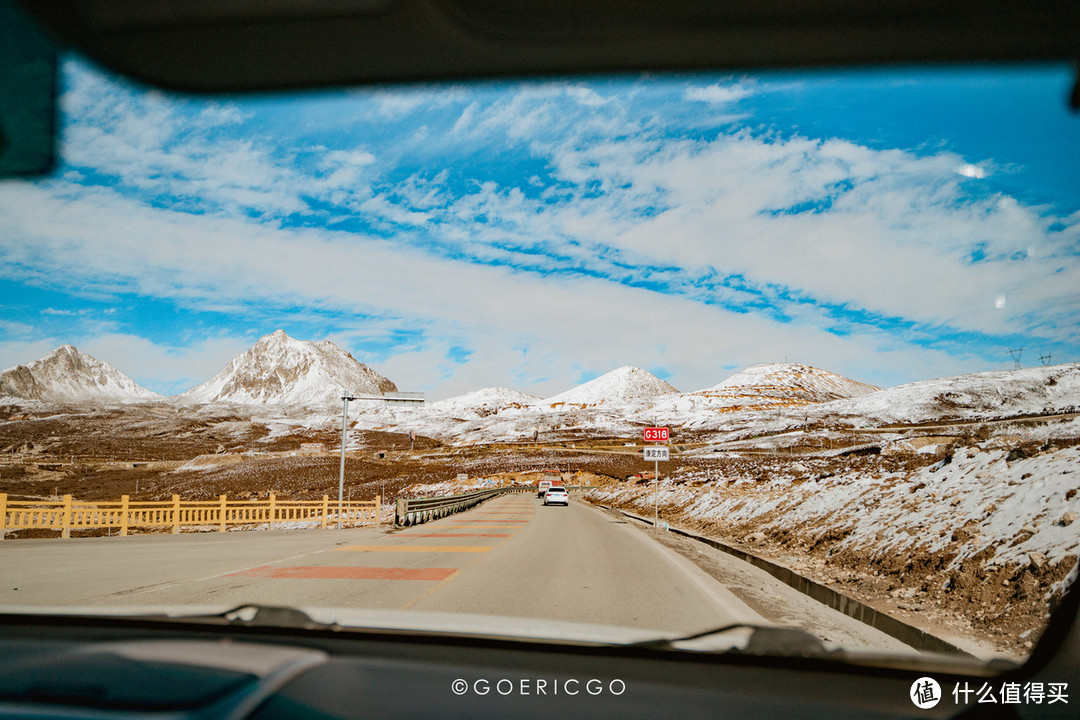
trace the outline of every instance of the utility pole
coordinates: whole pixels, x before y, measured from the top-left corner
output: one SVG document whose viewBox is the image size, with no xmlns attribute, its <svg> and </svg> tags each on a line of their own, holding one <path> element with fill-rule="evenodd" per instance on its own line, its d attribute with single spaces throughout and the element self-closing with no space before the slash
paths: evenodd
<svg viewBox="0 0 1080 720">
<path fill-rule="evenodd" d="M 339 477 L 338 510 L 338 521 L 337 526 L 339 530 L 342 529 L 342 515 L 343 507 L 345 460 L 345 455 L 347 436 L 347 424 L 348 402 L 357 398 L 344 394 L 342 395 L 343 407 L 343 415 L 340 466 Z"/>
<path fill-rule="evenodd" d="M 1044 355 L 1040 355 L 1040 361 L 1043 366 L 1047 366 L 1051 364 L 1052 357 L 1052 353 L 1048 353 Z"/>
<path fill-rule="evenodd" d="M 1009 352 L 1014 362 L 1014 370 L 1022 369 L 1021 361 L 1020 360 L 1022 352 L 1024 348 L 1020 347 L 1018 348 L 1009 348 Z"/>
</svg>

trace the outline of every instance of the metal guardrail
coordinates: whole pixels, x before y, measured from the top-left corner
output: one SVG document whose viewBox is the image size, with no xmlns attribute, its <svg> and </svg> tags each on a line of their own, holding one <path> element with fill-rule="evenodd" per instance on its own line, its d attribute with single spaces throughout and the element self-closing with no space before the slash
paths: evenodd
<svg viewBox="0 0 1080 720">
<path fill-rule="evenodd" d="M 533 492 L 535 488 L 527 486 L 512 486 L 473 491 L 457 495 L 415 499 L 409 498 L 398 498 L 395 505 L 395 525 L 409 526 L 440 518 L 472 507 L 486 500 L 499 495 L 511 493 Z"/>
<path fill-rule="evenodd" d="M 171 501 L 132 502 L 126 494 L 117 502 L 76 502 L 71 495 L 64 495 L 62 501 L 9 501 L 7 494 L 0 493 L 0 540 L 7 531 L 27 529 L 59 530 L 63 538 L 70 537 L 71 530 L 117 528 L 121 536 L 128 534 L 128 529 L 135 527 L 169 527 L 172 533 L 179 533 L 184 526 L 217 526 L 218 532 L 225 532 L 227 525 L 267 523 L 272 530 L 277 522 L 301 522 L 318 523 L 324 530 L 330 523 L 367 524 L 379 525 L 380 519 L 381 496 L 372 501 L 336 502 L 325 495 L 318 501 L 279 501 L 272 492 L 266 501 L 230 501 L 225 494 L 212 501 L 181 501 L 180 495 L 173 495 Z"/>
<path fill-rule="evenodd" d="M 395 507 L 395 525 L 410 526 L 441 518 L 473 507 L 486 500 L 499 495 L 511 493 L 537 493 L 537 486 L 509 486 L 483 490 L 479 490 L 457 495 L 415 499 L 398 498 Z M 581 486 L 567 486 L 567 490 L 578 490 Z"/>
</svg>

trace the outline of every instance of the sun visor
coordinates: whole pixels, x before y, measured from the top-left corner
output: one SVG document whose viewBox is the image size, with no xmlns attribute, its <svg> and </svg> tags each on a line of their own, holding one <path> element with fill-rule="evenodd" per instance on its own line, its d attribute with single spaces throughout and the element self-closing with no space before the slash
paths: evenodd
<svg viewBox="0 0 1080 720">
<path fill-rule="evenodd" d="M 1070 0 L 1021 3 L 1009 0 L 727 0 L 708 2 L 693 0 L 544 0 L 235 0 L 20 0 L 47 27 L 93 59 L 114 70 L 168 88 L 195 91 L 234 91 L 482 77 L 825 65 L 857 65 L 901 62 L 996 61 L 1070 59 L 1080 55 L 1080 3 Z"/>
<path fill-rule="evenodd" d="M 0 0 L 0 178 L 41 175 L 50 172 L 54 164 L 55 138 L 56 51 L 53 45 L 21 11 L 8 0 Z"/>
</svg>

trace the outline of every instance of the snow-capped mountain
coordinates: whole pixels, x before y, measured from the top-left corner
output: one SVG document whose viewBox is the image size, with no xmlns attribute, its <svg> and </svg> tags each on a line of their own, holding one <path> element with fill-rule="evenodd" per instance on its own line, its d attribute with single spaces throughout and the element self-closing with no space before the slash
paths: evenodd
<svg viewBox="0 0 1080 720">
<path fill-rule="evenodd" d="M 595 406 L 615 402 L 641 402 L 653 400 L 669 395 L 676 395 L 680 392 L 671 385 L 645 370 L 631 366 L 623 366 L 564 392 L 544 400 L 543 404 L 548 406 L 567 405 Z"/>
<path fill-rule="evenodd" d="M 1080 362 L 1009 371 L 984 372 L 915 382 L 886 389 L 871 395 L 833 402 L 821 407 L 821 411 L 834 416 L 850 416 L 881 422 L 918 422 L 951 419 L 1004 417 L 1017 415 L 1075 411 L 1080 404 Z"/>
<path fill-rule="evenodd" d="M 109 364 L 79 351 L 71 345 L 63 345 L 39 360 L 4 371 L 0 376 L 0 395 L 49 402 L 70 404 L 133 403 L 161 400 L 161 396 L 139 385 L 132 379 Z"/>
<path fill-rule="evenodd" d="M 538 397 L 504 387 L 490 387 L 474 391 L 433 403 L 427 408 L 433 413 L 442 413 L 450 415 L 458 415 L 471 413 L 483 416 L 495 413 L 502 409 L 530 407 L 539 401 Z"/>
<path fill-rule="evenodd" d="M 318 406 L 339 402 L 343 390 L 351 393 L 374 394 L 398 391 L 395 384 L 358 361 L 330 341 L 313 342 L 297 340 L 280 330 L 261 338 L 255 345 L 236 357 L 214 378 L 176 397 L 179 402 L 187 404 L 213 403 L 217 402 L 247 405 L 291 405 Z"/>
<path fill-rule="evenodd" d="M 879 387 L 858 382 L 828 371 L 807 365 L 795 363 L 771 363 L 751 367 L 739 372 L 716 385 L 694 394 L 725 401 L 733 405 L 794 405 L 813 404 L 860 396 L 879 391 Z"/>
<path fill-rule="evenodd" d="M 879 391 L 879 387 L 858 382 L 828 371 L 802 364 L 790 363 L 771 363 L 748 368 L 728 378 L 714 387 L 700 392 L 717 394 L 749 392 L 801 402 L 826 402 L 838 399 L 860 396 Z"/>
<path fill-rule="evenodd" d="M 747 368 L 712 387 L 665 400 L 656 406 L 656 411 L 676 413 L 711 409 L 725 412 L 802 406 L 861 396 L 880 391 L 878 387 L 857 382 L 834 373 L 807 365 L 794 363 L 772 363 Z"/>
</svg>

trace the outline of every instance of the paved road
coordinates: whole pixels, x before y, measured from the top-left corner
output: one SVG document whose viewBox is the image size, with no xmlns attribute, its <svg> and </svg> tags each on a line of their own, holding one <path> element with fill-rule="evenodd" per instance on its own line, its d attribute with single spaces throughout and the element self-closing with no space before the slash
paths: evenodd
<svg viewBox="0 0 1080 720">
<path fill-rule="evenodd" d="M 699 567 L 627 521 L 575 500 L 567 507 L 544 507 L 533 494 L 499 496 L 467 512 L 406 529 L 365 528 L 340 530 L 266 531 L 0 542 L 0 605 L 9 607 L 198 605 L 233 606 L 248 603 L 295 606 L 357 608 L 481 614 L 606 624 L 670 632 L 689 633 L 737 622 L 769 622 Z M 820 613 L 839 615 L 820 605 Z"/>
<path fill-rule="evenodd" d="M 621 520 L 574 501 L 567 507 L 545 507 L 532 495 L 501 496 L 469 511 L 426 524 L 398 530 L 287 531 L 14 541 L 0 543 L 0 597 L 5 605 L 58 606 L 173 605 L 235 605 L 253 603 L 300 606 L 351 607 L 505 615 L 601 623 L 662 630 L 690 631 L 735 622 L 763 622 L 762 618 L 702 571 Z"/>
</svg>

